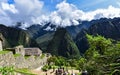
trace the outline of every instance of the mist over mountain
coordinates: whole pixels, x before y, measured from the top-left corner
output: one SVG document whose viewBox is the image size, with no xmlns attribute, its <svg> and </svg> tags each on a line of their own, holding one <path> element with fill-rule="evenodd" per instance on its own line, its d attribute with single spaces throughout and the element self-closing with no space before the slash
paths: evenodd
<svg viewBox="0 0 120 75">
<path fill-rule="evenodd" d="M 105 18 L 102 18 L 98 20 L 86 21 L 81 21 L 81 23 L 79 25 L 75 26 L 68 26 L 63 28 L 61 27 L 55 27 L 57 26 L 50 23 L 45 24 L 47 25 L 42 26 L 38 24 L 36 24 L 32 25 L 25 30 L 24 30 L 18 27 L 21 25 L 19 25 L 16 27 L 7 27 L 3 25 L 0 25 L 0 32 L 3 36 L 4 40 L 5 38 L 6 47 L 11 47 L 22 44 L 26 47 L 34 46 L 37 47 L 41 48 L 43 51 L 44 52 L 49 52 L 53 54 L 56 54 L 61 55 L 67 57 L 69 57 L 69 53 L 70 54 L 68 49 L 70 49 L 78 51 L 82 54 L 82 53 L 86 52 L 86 51 L 89 47 L 88 42 L 86 36 L 86 34 L 90 34 L 95 36 L 98 35 L 104 36 L 105 38 L 109 38 L 120 41 L 120 18 L 109 19 Z M 60 51 L 62 47 L 63 52 L 65 51 L 66 54 L 59 54 L 59 49 Z M 49 26 L 54 29 L 52 30 L 46 30 L 47 27 L 49 27 Z M 64 44 L 66 45 L 61 45 L 61 43 Z M 57 50 L 57 53 L 52 53 L 55 52 L 56 52 Z M 52 51 L 53 50 L 55 51 Z"/>
<path fill-rule="evenodd" d="M 110 38 L 115 40 L 119 40 L 119 34 L 120 32 L 119 27 L 120 29 L 119 25 L 120 19 L 119 21 L 120 14 L 119 1 L 114 2 L 113 0 L 109 1 L 108 4 L 107 3 L 105 7 L 103 4 L 108 0 L 104 1 L 105 0 L 97 1 L 93 1 L 89 2 L 89 0 L 88 0 L 89 4 L 85 3 L 85 6 L 81 5 L 83 3 L 77 4 L 82 1 L 79 1 L 74 3 L 67 0 L 54 1 L 56 2 L 55 5 L 53 0 L 53 6 L 51 1 L 50 5 L 51 4 L 52 5 L 51 9 L 47 9 L 49 6 L 49 1 L 43 0 L 10 0 L 12 1 L 6 0 L 0 0 L 0 5 L 1 3 L 0 10 L 0 24 L 4 24 L 0 26 L 0 32 L 6 40 L 8 44 L 12 47 L 16 45 L 22 44 L 25 46 L 34 46 L 34 45 L 41 48 L 44 52 L 47 51 L 49 44 L 54 37 L 59 36 L 60 31 L 57 35 L 57 30 L 60 28 L 64 28 L 66 31 L 66 33 L 69 33 L 69 36 L 60 36 L 63 37 L 67 37 L 70 41 L 71 42 L 78 46 L 76 47 L 79 49 L 80 53 L 84 53 L 88 48 L 88 43 L 86 38 L 86 34 L 97 35 L 101 35 L 107 38 Z M 73 48 L 70 43 L 65 45 L 68 46 L 68 44 L 70 48 Z M 65 42 L 66 41 L 69 42 L 67 39 L 63 38 Z M 89 8 L 92 10 L 85 9 L 83 8 Z M 95 9 L 93 9 L 93 5 Z M 65 51 L 67 51 L 67 47 L 66 49 Z M 115 2 L 114 3 L 114 4 L 111 3 Z M 56 45 L 56 40 L 55 43 Z M 48 3 L 48 7 L 47 5 Z M 117 3 L 117 7 L 116 5 Z"/>
<path fill-rule="evenodd" d="M 48 12 L 47 9 L 45 11 L 44 7 L 46 7 L 44 1 L 40 0 L 20 0 L 22 1 L 17 0 L 13 0 L 13 1 L 14 2 L 10 3 L 6 0 L 5 0 L 0 1 L 1 6 L 0 7 L 0 23 L 5 25 L 8 26 L 15 26 L 17 22 L 21 22 L 22 24 L 18 27 L 25 29 L 31 26 L 31 25 L 38 24 L 41 26 L 43 26 L 49 23 L 52 23 L 50 24 L 55 25 L 56 29 L 58 27 L 75 26 L 81 24 L 80 20 L 81 21 L 89 21 L 98 19 L 103 18 L 110 18 L 112 19 L 116 17 L 120 17 L 120 8 L 112 5 L 107 6 L 107 8 L 100 8 L 95 10 L 89 11 L 84 11 L 80 9 L 75 5 L 71 3 L 70 4 L 67 0 L 63 0 L 59 2 L 59 3 L 54 6 L 55 10 Z M 49 26 L 45 29 L 48 30 L 53 30 L 52 27 Z"/>
</svg>

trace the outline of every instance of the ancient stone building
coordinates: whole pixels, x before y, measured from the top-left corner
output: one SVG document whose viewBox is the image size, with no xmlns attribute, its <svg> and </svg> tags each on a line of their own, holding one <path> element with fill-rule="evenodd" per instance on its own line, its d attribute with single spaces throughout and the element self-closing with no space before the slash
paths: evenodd
<svg viewBox="0 0 120 75">
<path fill-rule="evenodd" d="M 2 38 L 0 38 L 0 51 L 4 50 L 3 49 L 2 46 L 2 42 L 3 42 Z"/>
<path fill-rule="evenodd" d="M 18 45 L 20 46 L 17 46 L 13 48 L 7 48 L 6 50 L 12 51 L 14 55 L 15 54 L 20 54 L 24 56 L 25 55 L 25 51 L 23 46 L 22 45 Z"/>
<path fill-rule="evenodd" d="M 25 55 L 32 56 L 30 55 L 39 56 L 43 53 L 42 52 L 39 48 L 24 48 L 25 50 Z"/>
<path fill-rule="evenodd" d="M 25 55 L 25 51 L 23 46 L 21 45 L 17 46 L 15 48 L 15 54 L 20 54 L 24 56 Z"/>
</svg>

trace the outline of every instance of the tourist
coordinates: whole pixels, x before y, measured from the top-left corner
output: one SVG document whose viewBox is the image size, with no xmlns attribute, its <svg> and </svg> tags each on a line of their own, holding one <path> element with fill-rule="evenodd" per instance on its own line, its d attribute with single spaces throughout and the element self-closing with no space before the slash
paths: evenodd
<svg viewBox="0 0 120 75">
<path fill-rule="evenodd" d="M 85 71 L 82 71 L 82 75 L 88 75 L 88 74 L 87 70 L 83 70 Z"/>
</svg>

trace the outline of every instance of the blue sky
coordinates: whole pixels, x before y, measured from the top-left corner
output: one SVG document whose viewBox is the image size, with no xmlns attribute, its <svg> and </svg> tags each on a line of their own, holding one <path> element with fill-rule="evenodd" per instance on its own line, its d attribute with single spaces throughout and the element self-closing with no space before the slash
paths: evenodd
<svg viewBox="0 0 120 75">
<path fill-rule="evenodd" d="M 0 24 L 11 25 L 16 23 L 17 22 L 22 22 L 27 23 L 23 25 L 23 27 L 27 27 L 32 24 L 38 24 L 43 25 L 48 22 L 50 22 L 54 24 L 54 25 L 63 26 L 77 25 L 79 24 L 78 20 L 80 20 L 85 21 L 85 20 L 89 21 L 102 18 L 111 18 L 120 17 L 120 0 L 0 0 L 0 19 Z"/>
<path fill-rule="evenodd" d="M 120 0 L 66 0 L 67 2 L 73 4 L 79 9 L 85 11 L 91 11 L 102 8 L 106 8 L 111 5 L 115 7 L 119 7 L 120 6 L 116 3 L 119 2 L 120 2 Z M 64 0 L 39 0 L 44 2 L 44 8 L 48 10 L 49 11 L 53 11 L 57 9 L 55 8 L 57 4 L 63 1 Z M 13 4 L 14 2 L 14 0 L 8 0 L 8 3 Z"/>
<path fill-rule="evenodd" d="M 118 7 L 117 2 L 118 1 L 120 1 L 120 0 L 66 0 L 67 2 L 73 4 L 78 8 L 81 10 L 86 11 L 91 11 L 101 8 L 106 8 L 111 5 L 117 7 Z M 56 3 L 57 4 L 59 3 L 64 0 L 43 0 L 41 1 L 45 1 L 44 2 L 46 6 L 45 7 L 49 9 L 51 11 L 55 10 Z"/>
<path fill-rule="evenodd" d="M 10 4 L 13 4 L 14 2 L 14 0 L 8 0 L 9 5 Z"/>
<path fill-rule="evenodd" d="M 117 3 L 117 0 L 68 0 L 68 2 L 74 4 L 75 5 L 80 9 L 84 11 L 91 11 L 102 8 L 106 8 L 111 5 L 117 7 L 119 6 L 115 3 Z"/>
</svg>

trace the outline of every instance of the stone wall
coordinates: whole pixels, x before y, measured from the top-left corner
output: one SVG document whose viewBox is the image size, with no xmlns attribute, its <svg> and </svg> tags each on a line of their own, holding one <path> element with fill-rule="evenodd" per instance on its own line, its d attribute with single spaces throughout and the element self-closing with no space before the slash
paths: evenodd
<svg viewBox="0 0 120 75">
<path fill-rule="evenodd" d="M 2 45 L 2 40 L 0 38 L 0 51 L 2 51 L 3 50 Z"/>
<path fill-rule="evenodd" d="M 12 52 L 7 52 L 9 53 L 0 54 L 0 66 L 4 66 L 2 67 L 6 66 L 10 66 L 15 65 L 15 59 Z"/>
<path fill-rule="evenodd" d="M 12 52 L 7 52 L 9 53 L 1 54 L 0 55 L 0 66 L 4 67 L 5 66 L 14 66 L 16 68 L 29 68 L 34 69 L 44 65 L 47 63 L 47 59 L 50 57 L 44 56 L 46 57 L 42 58 L 39 56 L 30 56 L 26 58 L 22 55 L 18 56 L 15 57 Z"/>
<path fill-rule="evenodd" d="M 18 45 L 20 46 L 16 46 L 15 49 L 15 54 L 20 54 L 24 56 L 25 55 L 25 51 L 23 45 Z"/>
</svg>

